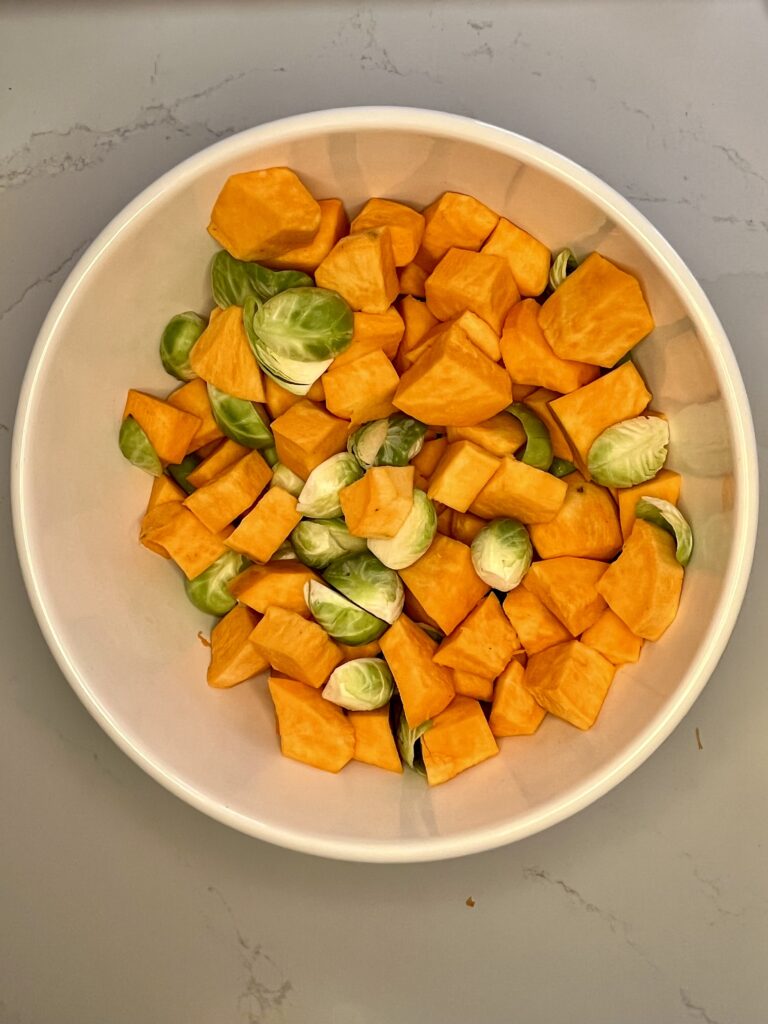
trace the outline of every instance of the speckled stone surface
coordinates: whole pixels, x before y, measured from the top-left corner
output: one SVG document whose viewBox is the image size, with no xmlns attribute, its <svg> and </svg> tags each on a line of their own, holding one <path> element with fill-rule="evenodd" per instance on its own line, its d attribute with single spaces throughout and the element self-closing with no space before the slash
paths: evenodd
<svg viewBox="0 0 768 1024">
<path fill-rule="evenodd" d="M 757 1024 L 766 1018 L 768 717 L 768 554 L 760 538 L 750 590 L 730 645 L 704 693 L 675 733 L 641 769 L 596 805 L 545 833 L 496 852 L 445 863 L 389 868 L 328 862 L 272 848 L 224 828 L 172 797 L 124 757 L 83 710 L 49 655 L 26 600 L 11 535 L 8 471 L 14 409 L 26 360 L 48 306 L 85 245 L 130 198 L 178 160 L 242 128 L 299 111 L 358 103 L 407 104 L 465 113 L 533 137 L 587 166 L 632 200 L 669 239 L 699 278 L 729 333 L 752 401 L 761 460 L 765 460 L 768 429 L 768 136 L 764 124 L 768 83 L 768 6 L 757 0 L 627 0 L 350 4 L 337 2 L 6 4 L 0 14 L 0 450 L 0 797 L 0 1024 L 238 1024 L 560 1024 Z"/>
</svg>

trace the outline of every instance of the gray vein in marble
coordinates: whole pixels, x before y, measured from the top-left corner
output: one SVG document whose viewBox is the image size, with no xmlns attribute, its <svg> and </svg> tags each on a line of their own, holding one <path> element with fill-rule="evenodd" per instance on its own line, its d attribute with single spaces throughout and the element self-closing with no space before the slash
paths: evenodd
<svg viewBox="0 0 768 1024">
<path fill-rule="evenodd" d="M 50 284 L 80 256 L 91 240 L 90 238 L 82 242 L 54 268 L 47 274 L 38 278 L 25 287 L 21 294 L 8 306 L 0 312 L 0 322 L 25 300 L 32 291 L 43 284 Z"/>
<path fill-rule="evenodd" d="M 705 1008 L 692 1002 L 690 996 L 684 989 L 680 989 L 680 997 L 682 1002 L 685 1007 L 691 1014 L 696 1016 L 707 1024 L 724 1024 L 710 1016 L 707 1012 Z"/>
</svg>

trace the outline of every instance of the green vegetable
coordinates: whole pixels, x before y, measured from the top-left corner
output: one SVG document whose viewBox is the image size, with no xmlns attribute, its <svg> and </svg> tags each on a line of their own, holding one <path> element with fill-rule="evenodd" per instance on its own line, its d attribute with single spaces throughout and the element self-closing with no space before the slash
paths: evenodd
<svg viewBox="0 0 768 1024">
<path fill-rule="evenodd" d="M 594 442 L 589 450 L 587 464 L 589 472 L 597 483 L 611 487 L 627 487 L 648 481 L 655 476 L 663 466 L 666 459 L 669 440 L 669 428 L 666 420 L 653 416 L 639 416 L 616 424 L 606 429 Z"/>
<path fill-rule="evenodd" d="M 322 692 L 323 698 L 350 711 L 363 711 L 374 710 L 387 704 L 394 691 L 394 681 L 390 670 L 385 661 L 377 658 L 361 658 L 344 663 L 334 670 Z"/>
<path fill-rule="evenodd" d="M 414 729 L 409 726 L 405 714 L 401 711 L 398 721 L 395 737 L 399 753 L 404 764 L 420 774 L 426 775 L 421 748 L 420 739 L 433 725 L 432 720 L 427 720 Z"/>
<path fill-rule="evenodd" d="M 319 581 L 311 580 L 304 586 L 304 595 L 306 603 L 313 617 L 331 637 L 345 644 L 354 645 L 366 644 L 380 637 L 387 630 L 387 624 L 354 604 L 350 600 Z"/>
<path fill-rule="evenodd" d="M 340 491 L 362 477 L 363 471 L 354 457 L 348 453 L 340 453 L 330 457 L 312 470 L 298 497 L 297 510 L 301 515 L 315 519 L 326 519 L 341 515 L 341 506 L 339 496 Z"/>
<path fill-rule="evenodd" d="M 189 359 L 190 352 L 207 326 L 206 321 L 196 313 L 189 311 L 174 316 L 169 322 L 162 333 L 159 350 L 162 365 L 169 374 L 184 382 L 188 382 L 197 376 L 190 366 Z"/>
<path fill-rule="evenodd" d="M 406 466 L 422 449 L 427 428 L 424 424 L 402 413 L 396 413 L 387 418 L 372 421 L 362 425 L 349 436 L 347 448 L 365 469 L 375 466 Z"/>
<path fill-rule="evenodd" d="M 293 560 L 297 560 L 296 553 L 290 540 L 285 540 L 271 557 L 270 561 Z"/>
<path fill-rule="evenodd" d="M 385 566 L 371 552 L 363 552 L 358 554 L 346 555 L 337 559 L 328 566 L 323 574 L 325 581 L 360 607 L 390 624 L 396 620 L 402 611 L 404 596 L 403 586 L 397 573 Z"/>
<path fill-rule="evenodd" d="M 687 566 L 690 560 L 693 548 L 693 536 L 691 528 L 686 519 L 676 506 L 666 500 L 648 496 L 642 496 L 636 503 L 635 513 L 637 518 L 642 519 L 665 530 L 673 535 L 676 541 L 676 559 L 683 567 Z"/>
<path fill-rule="evenodd" d="M 549 275 L 549 282 L 552 290 L 556 290 L 563 282 L 567 276 L 575 270 L 578 266 L 578 262 L 573 251 L 566 247 L 555 256 Z"/>
<path fill-rule="evenodd" d="M 280 386 L 292 393 L 306 396 L 314 382 L 318 379 L 332 363 L 332 357 L 319 360 L 305 360 L 290 358 L 274 351 L 262 338 L 257 331 L 255 324 L 257 315 L 261 308 L 255 298 L 249 297 L 246 301 L 243 311 L 243 320 L 246 333 L 252 351 L 263 372 Z"/>
<path fill-rule="evenodd" d="M 414 489 L 412 507 L 402 526 L 391 539 L 368 539 L 368 548 L 383 564 L 391 569 L 398 570 L 410 566 L 424 554 L 431 544 L 437 529 L 437 515 L 433 503 L 422 490 Z"/>
<path fill-rule="evenodd" d="M 261 455 L 270 467 L 274 468 L 278 462 L 278 454 L 275 446 L 271 444 L 271 446 L 261 449 Z"/>
<path fill-rule="evenodd" d="M 304 480 L 283 464 L 279 462 L 276 462 L 272 464 L 273 474 L 270 483 L 270 487 L 278 486 L 297 498 L 305 485 Z"/>
<path fill-rule="evenodd" d="M 346 554 L 360 553 L 367 550 L 367 543 L 365 539 L 352 536 L 349 531 L 343 518 L 306 520 L 299 523 L 291 533 L 290 538 L 299 561 L 311 568 L 321 570 L 327 567 L 334 560 Z"/>
<path fill-rule="evenodd" d="M 507 518 L 494 520 L 478 532 L 471 545 L 471 559 L 477 575 L 486 583 L 498 591 L 507 592 L 518 586 L 531 564 L 533 551 L 528 531 L 518 520 Z"/>
<path fill-rule="evenodd" d="M 272 433 L 253 402 L 233 397 L 219 390 L 209 383 L 207 389 L 213 415 L 218 426 L 227 437 L 247 447 L 258 449 L 267 449 L 273 447 L 274 441 Z"/>
<path fill-rule="evenodd" d="M 189 474 L 200 464 L 200 457 L 193 453 L 190 453 L 183 459 L 181 463 L 168 465 L 167 470 L 168 474 L 182 487 L 188 495 L 195 491 L 195 486 L 190 483 L 188 479 Z"/>
<path fill-rule="evenodd" d="M 153 476 L 160 476 L 163 472 L 162 463 L 144 430 L 132 416 L 128 416 L 122 422 L 119 433 L 119 447 L 125 458 L 138 468 L 143 470 Z"/>
<path fill-rule="evenodd" d="M 247 558 L 235 552 L 227 552 L 221 556 L 200 574 L 191 580 L 185 580 L 184 585 L 187 596 L 193 605 L 202 611 L 217 616 L 223 616 L 235 606 L 236 601 L 228 589 L 229 582 L 250 564 Z"/>
<path fill-rule="evenodd" d="M 556 477 L 560 478 L 566 476 L 575 471 L 576 467 L 572 462 L 554 456 L 550 467 L 549 472 Z"/>
<path fill-rule="evenodd" d="M 314 287 L 297 287 L 281 292 L 262 304 L 254 304 L 252 315 L 252 326 L 255 333 L 270 352 L 282 358 L 307 363 L 332 359 L 346 350 L 351 343 L 354 323 L 352 309 L 336 291 Z"/>
<path fill-rule="evenodd" d="M 237 260 L 227 252 L 222 250 L 214 257 L 211 267 L 211 282 L 214 299 L 219 307 L 226 308 L 233 305 L 242 307 L 248 297 L 254 297 L 263 302 L 282 291 L 290 288 L 312 285 L 312 279 L 304 273 L 290 270 L 282 271 L 275 271 L 255 263 Z"/>
<path fill-rule="evenodd" d="M 514 403 L 507 408 L 507 412 L 516 417 L 521 424 L 526 435 L 526 445 L 521 457 L 521 461 L 535 468 L 546 471 L 550 469 L 553 459 L 553 452 L 549 432 L 546 426 L 536 414 L 522 403 Z"/>
</svg>

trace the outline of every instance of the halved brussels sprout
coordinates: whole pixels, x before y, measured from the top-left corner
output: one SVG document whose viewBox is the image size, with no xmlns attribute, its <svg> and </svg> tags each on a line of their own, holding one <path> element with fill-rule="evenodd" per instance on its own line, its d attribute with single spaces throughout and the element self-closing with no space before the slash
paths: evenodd
<svg viewBox="0 0 768 1024">
<path fill-rule="evenodd" d="M 306 395 L 314 382 L 318 379 L 332 363 L 332 357 L 319 360 L 306 360 L 290 358 L 274 350 L 257 332 L 255 324 L 260 307 L 256 299 L 250 296 L 246 301 L 243 311 L 243 320 L 246 333 L 253 354 L 265 374 L 281 387 L 293 394 Z"/>
<path fill-rule="evenodd" d="M 324 519 L 341 515 L 341 506 L 339 496 L 340 491 L 362 477 L 363 471 L 355 458 L 349 453 L 343 452 L 330 457 L 311 471 L 298 497 L 297 512 L 306 517 Z"/>
<path fill-rule="evenodd" d="M 282 291 L 293 287 L 312 286 L 312 279 L 302 272 L 290 270 L 275 271 L 256 263 L 237 260 L 223 249 L 214 257 L 211 267 L 211 282 L 214 299 L 219 307 L 226 308 L 233 305 L 242 307 L 248 297 L 252 296 L 263 302 Z"/>
<path fill-rule="evenodd" d="M 683 567 L 687 566 L 690 560 L 693 548 L 693 535 L 690 525 L 677 507 L 668 501 L 650 496 L 643 496 L 637 501 L 635 511 L 636 517 L 644 520 L 665 530 L 673 535 L 676 541 L 676 559 Z"/>
<path fill-rule="evenodd" d="M 383 659 L 371 658 L 360 658 L 344 663 L 334 670 L 322 692 L 323 698 L 350 711 L 365 711 L 374 710 L 387 704 L 394 691 L 394 680 L 387 664 Z"/>
<path fill-rule="evenodd" d="M 261 449 L 261 455 L 270 467 L 274 468 L 279 462 L 276 446 L 272 445 L 271 446 Z"/>
<path fill-rule="evenodd" d="M 297 498 L 305 485 L 305 481 L 286 466 L 278 461 L 272 464 L 273 472 L 269 487 L 273 487 L 278 486 Z"/>
<path fill-rule="evenodd" d="M 551 266 L 549 274 L 549 283 L 553 291 L 557 289 L 563 282 L 567 276 L 575 270 L 578 266 L 578 262 L 573 252 L 569 248 L 565 248 L 556 255 Z"/>
<path fill-rule="evenodd" d="M 351 343 L 354 324 L 353 313 L 349 305 L 337 292 L 317 287 L 298 287 L 282 291 L 254 309 L 252 315 L 252 329 L 274 356 L 305 363 L 332 359 L 346 350 Z"/>
<path fill-rule="evenodd" d="M 549 472 L 556 477 L 560 478 L 568 475 L 576 470 L 575 465 L 571 462 L 554 456 L 550 467 Z"/>
<path fill-rule="evenodd" d="M 368 539 L 368 548 L 383 564 L 391 569 L 397 570 L 408 567 L 418 560 L 429 548 L 434 538 L 437 528 L 437 515 L 433 503 L 422 490 L 414 489 L 412 507 L 403 524 L 394 537 L 385 539 Z"/>
<path fill-rule="evenodd" d="M 235 606 L 236 601 L 228 589 L 229 582 L 250 564 L 248 559 L 233 550 L 222 555 L 198 576 L 184 581 L 185 591 L 192 604 L 203 612 L 222 617 Z"/>
<path fill-rule="evenodd" d="M 403 608 L 404 594 L 402 583 L 396 572 L 385 566 L 369 551 L 356 554 L 343 556 L 337 559 L 328 566 L 323 574 L 325 581 L 360 607 L 391 625 L 399 616 Z"/>
<path fill-rule="evenodd" d="M 374 466 L 406 466 L 422 449 L 427 428 L 425 424 L 402 413 L 397 413 L 388 417 L 363 424 L 349 436 L 347 448 L 365 469 Z"/>
<path fill-rule="evenodd" d="M 193 493 L 196 489 L 194 485 L 189 482 L 188 478 L 190 473 L 199 465 L 201 460 L 199 456 L 194 453 L 190 453 L 178 464 L 171 464 L 167 466 L 167 472 L 177 484 L 179 484 L 187 494 Z"/>
<path fill-rule="evenodd" d="M 253 402 L 231 396 L 219 390 L 209 383 L 207 387 L 210 404 L 215 421 L 224 434 L 231 439 L 245 446 L 256 449 L 267 449 L 274 446 L 274 439 L 272 433 Z"/>
<path fill-rule="evenodd" d="M 655 416 L 638 416 L 618 423 L 606 429 L 593 443 L 588 454 L 587 466 L 590 474 L 597 483 L 610 487 L 628 487 L 645 482 L 653 478 L 663 466 L 667 456 L 667 447 L 669 443 L 669 428 L 666 420 Z"/>
<path fill-rule="evenodd" d="M 184 382 L 192 381 L 197 375 L 192 369 L 189 362 L 190 352 L 207 326 L 206 321 L 196 313 L 188 311 L 173 317 L 166 326 L 162 334 L 159 349 L 162 365 L 169 374 Z"/>
<path fill-rule="evenodd" d="M 494 520 L 478 532 L 471 545 L 471 556 L 474 568 L 479 578 L 496 590 L 507 592 L 518 586 L 531 564 L 533 551 L 528 531 L 522 523 L 514 519 L 507 518 Z"/>
<path fill-rule="evenodd" d="M 521 461 L 535 468 L 545 471 L 550 469 L 553 459 L 552 446 L 548 429 L 541 419 L 531 410 L 522 403 L 514 403 L 507 408 L 507 412 L 516 417 L 521 424 L 526 435 L 526 443 L 523 453 L 520 457 Z"/>
<path fill-rule="evenodd" d="M 129 415 L 122 422 L 119 433 L 119 445 L 122 455 L 135 466 L 153 476 L 160 476 L 163 472 L 162 463 L 147 435 L 143 429 L 133 417 Z"/>
<path fill-rule="evenodd" d="M 319 581 L 311 580 L 305 584 L 304 595 L 306 603 L 313 617 L 331 637 L 345 644 L 356 645 L 365 644 L 377 639 L 387 630 L 387 624 L 356 605 L 342 595 Z"/>
<path fill-rule="evenodd" d="M 403 711 L 401 710 L 398 720 L 395 738 L 400 756 L 404 764 L 420 774 L 426 775 L 421 748 L 420 739 L 433 725 L 432 719 L 427 720 L 414 729 L 410 727 Z"/>
<path fill-rule="evenodd" d="M 335 560 L 346 554 L 360 553 L 367 550 L 366 539 L 353 536 L 349 531 L 343 518 L 332 518 L 328 519 L 304 519 L 291 532 L 290 538 L 299 561 L 311 568 L 322 570 Z"/>
</svg>

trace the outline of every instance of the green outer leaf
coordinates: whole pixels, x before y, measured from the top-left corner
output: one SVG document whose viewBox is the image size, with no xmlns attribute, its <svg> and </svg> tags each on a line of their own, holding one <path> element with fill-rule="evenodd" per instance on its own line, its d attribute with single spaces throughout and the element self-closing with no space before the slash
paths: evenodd
<svg viewBox="0 0 768 1024">
<path fill-rule="evenodd" d="M 533 550 L 528 530 L 522 523 L 512 518 L 503 518 L 494 520 L 480 530 L 473 540 L 471 546 L 471 558 L 476 573 L 488 585 L 502 592 L 508 592 L 519 585 L 531 565 Z"/>
<path fill-rule="evenodd" d="M 189 474 L 200 464 L 200 458 L 194 453 L 190 453 L 178 464 L 172 464 L 167 466 L 167 472 L 189 495 L 196 490 L 195 486 L 190 483 L 188 479 Z"/>
<path fill-rule="evenodd" d="M 412 507 L 403 524 L 394 537 L 383 539 L 369 539 L 367 543 L 370 551 L 386 566 L 394 570 L 399 570 L 414 564 L 427 550 L 433 541 L 437 528 L 437 515 L 433 503 L 421 489 L 414 489 Z"/>
<path fill-rule="evenodd" d="M 332 561 L 345 555 L 367 551 L 367 543 L 364 538 L 354 537 L 349 531 L 342 517 L 327 519 L 304 519 L 295 527 L 290 536 L 298 559 L 311 568 L 321 570 L 326 568 Z"/>
<path fill-rule="evenodd" d="M 282 271 L 274 271 L 257 263 L 238 260 L 222 249 L 214 258 L 211 265 L 211 282 L 214 299 L 219 307 L 242 306 L 250 295 L 263 302 L 282 291 L 290 288 L 312 285 L 312 279 L 302 272 L 290 270 Z"/>
<path fill-rule="evenodd" d="M 195 312 L 187 311 L 173 317 L 163 331 L 160 342 L 159 351 L 161 362 L 167 372 L 179 380 L 187 382 L 197 377 L 189 362 L 189 357 L 192 349 L 207 326 L 207 322 Z"/>
<path fill-rule="evenodd" d="M 269 488 L 278 486 L 293 496 L 297 498 L 305 485 L 305 481 L 286 466 L 278 461 L 272 464 L 273 474 L 270 481 Z"/>
<path fill-rule="evenodd" d="M 208 383 L 207 387 L 210 404 L 215 421 L 224 434 L 231 439 L 245 446 L 257 449 L 270 448 L 274 446 L 274 438 L 269 428 L 262 418 L 253 402 L 228 395 Z"/>
<path fill-rule="evenodd" d="M 363 477 L 363 471 L 354 456 L 345 451 L 331 456 L 311 471 L 298 497 L 297 512 L 306 517 L 324 519 L 339 517 L 342 512 L 339 495 L 341 490 Z"/>
<path fill-rule="evenodd" d="M 684 568 L 689 564 L 693 549 L 693 535 L 690 525 L 677 507 L 668 501 L 650 496 L 641 496 L 636 503 L 635 516 L 663 529 L 674 536 L 676 541 L 676 559 Z"/>
<path fill-rule="evenodd" d="M 423 758 L 419 757 L 421 750 L 416 751 L 416 744 L 421 738 L 434 724 L 430 718 L 414 729 L 409 726 L 405 714 L 401 711 L 398 721 L 395 738 L 401 759 L 406 766 L 422 775 L 426 774 L 423 764 Z"/>
<path fill-rule="evenodd" d="M 355 646 L 368 643 L 379 638 L 388 628 L 388 624 L 360 608 L 347 598 L 319 581 L 311 580 L 306 583 L 304 589 L 305 602 L 316 622 L 333 638 L 343 643 Z"/>
<path fill-rule="evenodd" d="M 274 352 L 263 340 L 256 331 L 254 321 L 260 305 L 256 297 L 250 296 L 246 299 L 243 311 L 243 322 L 249 344 L 256 360 L 265 374 L 277 384 L 293 394 L 306 395 L 314 382 L 318 379 L 332 363 L 332 359 L 309 361 L 287 359 Z"/>
<path fill-rule="evenodd" d="M 118 439 L 120 450 L 124 457 L 136 467 L 156 477 L 162 475 L 163 471 L 162 463 L 144 430 L 134 418 L 130 415 L 121 422 Z"/>
<path fill-rule="evenodd" d="M 358 658 L 339 665 L 332 673 L 322 692 L 322 697 L 339 706 L 352 711 L 373 711 L 386 705 L 394 693 L 394 679 L 386 661 L 378 658 Z"/>
<path fill-rule="evenodd" d="M 370 552 L 342 556 L 331 563 L 322 575 L 327 583 L 369 613 L 391 624 L 398 618 L 402 610 L 404 599 L 403 585 L 397 573 L 385 566 Z"/>
<path fill-rule="evenodd" d="M 317 287 L 301 287 L 282 291 L 255 309 L 252 316 L 252 329 L 273 357 L 310 363 L 334 358 L 346 350 L 351 343 L 354 324 L 353 313 L 349 305 L 337 292 Z"/>
<path fill-rule="evenodd" d="M 565 248 L 558 253 L 554 258 L 549 274 L 549 283 L 553 291 L 557 289 L 563 282 L 567 276 L 575 270 L 578 266 L 578 262 L 573 252 L 569 248 Z"/>
<path fill-rule="evenodd" d="M 269 466 L 274 469 L 274 468 L 278 463 L 278 454 L 275 446 L 271 444 L 271 446 L 261 449 L 262 456 Z"/>
<path fill-rule="evenodd" d="M 548 429 L 539 417 L 530 409 L 522 403 L 512 403 L 506 411 L 517 418 L 521 424 L 526 434 L 526 443 L 524 451 L 521 457 L 521 461 L 535 468 L 545 471 L 549 470 L 553 460 L 552 446 Z"/>
<path fill-rule="evenodd" d="M 663 466 L 666 459 L 669 440 L 669 428 L 666 420 L 653 416 L 638 416 L 615 424 L 603 431 L 593 443 L 588 453 L 587 466 L 590 474 L 597 483 L 611 487 L 628 487 L 645 482 L 653 478 Z"/>
<path fill-rule="evenodd" d="M 297 556 L 290 540 L 288 539 L 281 544 L 271 557 L 269 561 L 298 560 Z"/>
<path fill-rule="evenodd" d="M 554 456 L 549 471 L 554 477 L 560 478 L 568 475 L 576 470 L 575 465 L 571 462 Z"/>
<path fill-rule="evenodd" d="M 422 449 L 427 426 L 419 421 L 402 413 L 396 413 L 388 417 L 363 424 L 348 438 L 348 449 L 366 470 L 372 466 L 406 466 Z"/>
<path fill-rule="evenodd" d="M 250 564 L 248 559 L 233 550 L 222 555 L 200 574 L 192 579 L 184 581 L 185 591 L 192 604 L 203 612 L 222 617 L 236 605 L 236 599 L 231 595 L 227 584 Z"/>
</svg>

